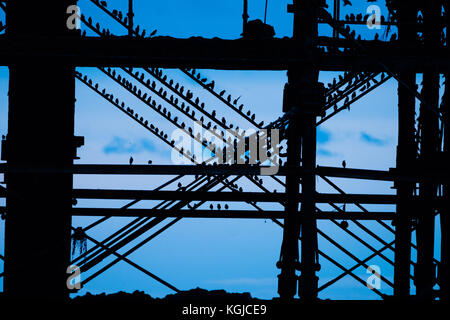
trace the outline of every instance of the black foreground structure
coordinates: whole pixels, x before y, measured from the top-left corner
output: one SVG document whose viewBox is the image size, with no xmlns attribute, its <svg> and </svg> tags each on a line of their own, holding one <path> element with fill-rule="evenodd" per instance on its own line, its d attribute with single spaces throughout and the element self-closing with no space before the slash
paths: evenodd
<svg viewBox="0 0 450 320">
<path fill-rule="evenodd" d="M 316 301 L 319 292 L 345 276 L 350 276 L 365 286 L 366 280 L 353 272 L 360 266 L 367 268 L 371 258 L 378 256 L 394 266 L 393 282 L 378 274 L 382 282 L 393 288 L 393 298 L 374 288 L 374 292 L 384 299 L 449 300 L 449 208 L 450 176 L 449 95 L 450 63 L 448 26 L 450 22 L 450 0 L 387 1 L 390 17 L 381 23 L 398 26 L 398 37 L 390 41 L 360 41 L 347 26 L 367 23 L 364 18 L 339 19 L 339 0 L 334 0 L 334 14 L 328 13 L 323 1 L 294 1 L 288 8 L 294 20 L 293 38 L 273 39 L 266 29 L 261 34 L 251 28 L 244 0 L 244 38 L 236 40 L 206 39 L 199 38 L 181 39 L 143 35 L 133 20 L 132 3 L 128 14 L 119 13 L 100 1 L 91 1 L 129 31 L 126 37 L 115 37 L 87 17 L 81 15 L 80 20 L 101 37 L 88 37 L 67 28 L 67 8 L 75 4 L 73 0 L 27 2 L 26 11 L 22 1 L 0 1 L 1 10 L 6 12 L 6 34 L 0 35 L 0 64 L 8 66 L 10 71 L 8 135 L 2 142 L 2 161 L 0 172 L 5 174 L 5 187 L 0 187 L 0 197 L 6 197 L 6 207 L 1 209 L 6 219 L 4 269 L 4 294 L 8 297 L 34 296 L 61 299 L 69 296 L 67 267 L 72 264 L 80 266 L 81 272 L 87 272 L 112 255 L 115 259 L 82 281 L 84 285 L 119 261 L 124 261 L 178 293 L 177 287 L 128 259 L 128 255 L 185 217 L 271 219 L 283 229 L 277 291 L 281 299 L 288 301 L 298 295 L 301 301 Z M 196 166 L 74 165 L 78 147 L 84 144 L 83 138 L 74 136 L 75 80 L 80 81 L 172 147 L 176 147 L 165 135 L 75 69 L 79 66 L 96 67 L 180 129 L 180 124 L 169 114 L 152 104 L 151 99 L 136 90 L 136 84 L 147 87 L 148 92 L 163 99 L 170 110 L 180 112 L 194 120 L 206 118 L 222 130 L 230 129 L 229 125 L 209 113 L 194 96 L 183 91 L 165 76 L 160 68 L 178 68 L 231 109 L 259 129 L 281 129 L 281 141 L 287 142 L 286 159 L 276 175 L 269 177 L 282 185 L 284 192 L 273 193 L 264 188 L 259 178 L 261 167 L 247 159 L 245 164 L 204 165 L 182 150 L 178 150 L 192 161 Z M 387 171 L 324 167 L 316 165 L 316 127 L 393 77 L 398 83 L 398 129 L 397 166 Z M 196 70 L 202 68 L 232 70 L 288 70 L 288 80 L 284 93 L 283 116 L 267 125 L 260 124 L 248 113 L 201 79 Z M 73 189 L 74 174 L 171 175 L 175 177 L 153 191 Z M 361 260 L 317 227 L 317 220 L 331 220 L 346 232 L 349 223 L 354 223 L 383 246 L 377 249 L 355 233 L 351 236 L 374 253 Z M 337 178 L 393 182 L 396 195 L 347 194 L 331 180 Z M 101 242 L 84 233 L 113 216 L 129 216 L 138 218 Z M 74 199 L 129 199 L 129 205 L 115 209 L 74 207 Z M 204 202 L 225 200 L 249 203 L 255 210 L 195 210 Z M 319 258 L 327 260 L 342 270 L 342 274 L 322 287 L 318 285 Z M 355 262 L 355 266 L 348 268 L 318 247 L 318 237 L 323 237 Z M 389 243 L 360 223 L 368 220 L 374 221 L 395 235 L 395 241 Z M 95 245 L 71 262 L 71 238 L 92 241 Z M 95 224 L 82 229 L 72 228 L 71 216 L 102 216 Z M 319 71 L 340 71 L 344 75 L 328 87 L 318 81 Z M 440 217 L 441 243 L 440 261 L 435 258 L 435 217 Z M 393 204 L 396 212 L 369 212 L 363 204 Z M 236 185 L 241 177 L 246 177 L 262 192 L 245 192 Z M 140 200 L 162 200 L 157 207 L 146 209 L 128 209 Z M 192 176 L 192 182 L 173 191 L 161 190 L 184 176 Z M 316 193 L 316 178 L 324 179 L 337 193 Z M 318 37 L 318 24 L 328 24 L 334 28 L 334 37 Z M 258 202 L 281 203 L 285 209 L 280 211 L 266 211 L 258 207 Z M 118 251 L 147 232 L 152 234 L 124 254 Z M 33 290 L 28 276 L 30 269 L 46 283 Z M 441 74 L 447 80 L 442 101 L 438 98 Z M 344 211 L 338 204 L 355 204 L 361 211 Z M 422 90 L 417 92 L 416 74 L 423 74 Z M 118 76 L 113 68 L 119 68 L 128 75 L 128 81 Z M 319 210 L 316 204 L 331 204 L 332 211 Z M 181 107 L 181 102 L 198 111 L 196 115 Z M 168 217 L 177 218 L 161 228 L 157 227 Z M 155 78 L 164 90 L 159 90 L 147 78 Z M 393 261 L 384 254 L 390 250 L 396 253 Z M 57 78 L 58 90 L 48 88 Z M 178 99 L 178 103 L 164 94 L 165 90 Z M 38 28 L 35 22 L 35 11 L 40 13 Z M 209 191 L 218 186 L 225 192 Z M 417 254 L 417 261 L 412 260 L 413 249 Z M 47 244 L 44 249 L 35 238 Z M 416 121 L 417 102 L 420 115 Z M 414 280 L 415 294 L 410 289 Z M 415 230 L 416 242 L 411 238 Z"/>
</svg>

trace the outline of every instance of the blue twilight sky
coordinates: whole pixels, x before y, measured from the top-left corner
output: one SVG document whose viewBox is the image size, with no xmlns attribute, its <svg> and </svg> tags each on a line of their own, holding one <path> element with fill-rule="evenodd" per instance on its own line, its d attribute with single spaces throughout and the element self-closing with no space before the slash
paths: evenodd
<svg viewBox="0 0 450 320">
<path fill-rule="evenodd" d="M 231 292 L 250 292 L 254 297 L 271 298 L 277 295 L 277 271 L 275 264 L 278 259 L 282 235 L 281 229 L 271 221 L 184 219 L 128 257 L 182 290 L 198 287 L 209 289 L 225 289 Z M 345 111 L 326 122 L 318 128 L 318 165 L 339 166 L 345 158 L 348 167 L 386 170 L 395 165 L 397 84 L 391 80 L 352 106 L 351 112 Z M 85 136 L 86 143 L 79 151 L 80 160 L 76 163 L 110 163 L 125 164 L 132 155 L 136 164 L 145 164 L 150 159 L 157 164 L 170 164 L 171 151 L 166 145 L 116 109 L 78 80 L 76 86 L 76 135 Z M 184 1 L 180 0 L 153 1 L 135 0 L 135 23 L 148 34 L 157 28 L 157 35 L 187 38 L 192 36 L 215 37 L 230 39 L 239 38 L 242 30 L 242 0 L 213 1 L 207 0 Z M 282 114 L 282 90 L 287 78 L 285 72 L 227 71 L 201 70 L 202 75 L 215 80 L 217 90 L 225 89 L 234 97 L 242 96 L 240 102 L 257 114 L 257 121 L 270 122 Z M 155 297 L 163 297 L 171 291 L 122 261 L 101 276 L 88 283 L 79 294 L 92 293 L 142 290 Z M 78 68 L 77 70 L 87 75 L 147 119 L 169 134 L 174 129 L 157 114 L 141 103 L 95 68 Z M 74 188 L 108 188 L 153 189 L 172 177 L 92 177 L 76 176 Z M 169 77 L 189 88 L 205 102 L 208 110 L 217 110 L 218 118 L 226 117 L 228 122 L 236 123 L 243 129 L 251 126 L 177 70 L 165 70 Z M 321 298 L 342 299 L 378 299 L 376 295 L 348 275 L 319 294 Z M 292 36 L 292 15 L 285 11 L 289 0 L 269 1 L 267 21 L 275 27 L 277 37 Z M 345 234 L 330 222 L 319 222 L 319 228 L 362 260 L 371 252 Z M 392 193 L 392 184 L 386 183 L 336 179 L 332 180 L 348 193 Z M 78 1 L 83 14 L 111 30 L 115 34 L 126 34 L 125 30 L 87 0 Z M 7 133 L 7 115 L 8 69 L 0 66 L 0 133 Z M 100 240 L 131 220 L 123 218 L 116 218 L 90 230 L 89 235 Z M 356 263 L 319 236 L 319 248 L 348 268 Z M 340 270 L 321 257 L 320 285 L 339 274 Z M 263 19 L 265 0 L 249 0 L 250 19 Z M 118 207 L 124 205 L 125 201 L 79 201 L 78 207 L 89 206 Z M 367 2 L 354 0 L 354 6 L 341 8 L 342 15 L 349 13 L 366 13 Z M 392 266 L 379 257 L 368 263 L 379 265 L 384 276 L 392 281 Z M 394 237 L 384 229 L 372 223 L 363 223 L 389 243 Z M 382 247 L 377 240 L 366 235 L 351 222 L 349 229 L 377 248 Z M 107 7 L 127 12 L 127 0 L 110 0 Z M 373 38 L 376 31 L 360 26 L 355 29 L 364 38 Z M 73 226 L 85 226 L 96 218 L 73 218 Z M 337 75 L 333 73 L 320 73 L 321 81 L 328 83 Z M 4 222 L 0 220 L 0 253 L 3 254 Z M 265 185 L 270 190 L 282 188 L 265 177 Z M 360 267 L 354 272 L 365 280 L 368 276 L 365 268 Z M 319 179 L 317 188 L 322 192 L 333 192 Z M 244 180 L 240 185 L 247 191 L 257 190 Z M 157 202 L 147 201 L 133 207 L 152 207 Z M 388 294 L 393 293 L 388 285 L 382 284 L 381 291 Z M 370 209 L 393 210 L 387 206 L 366 206 Z M 231 209 L 241 208 L 250 209 L 247 205 L 230 204 Z M 330 28 L 322 26 L 320 32 L 329 36 Z M 386 13 L 384 1 L 378 0 L 382 12 Z M 386 258 L 393 259 L 393 251 L 385 251 Z M 261 205 L 266 208 L 280 209 L 275 205 Z M 0 19 L 4 20 L 4 13 L 0 11 Z"/>
</svg>

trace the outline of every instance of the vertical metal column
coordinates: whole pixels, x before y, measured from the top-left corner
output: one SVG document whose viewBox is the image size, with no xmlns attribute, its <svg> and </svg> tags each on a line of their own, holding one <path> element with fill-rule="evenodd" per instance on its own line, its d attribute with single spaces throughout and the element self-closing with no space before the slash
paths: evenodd
<svg viewBox="0 0 450 320">
<path fill-rule="evenodd" d="M 286 191 L 288 195 L 281 259 L 281 273 L 279 277 L 279 293 L 281 297 L 292 298 L 296 292 L 296 270 L 301 270 L 301 275 L 299 281 L 299 297 L 305 299 L 315 299 L 317 295 L 317 278 L 315 274 L 318 266 L 317 261 L 317 241 L 316 222 L 314 217 L 315 207 L 315 175 L 316 145 L 316 118 L 323 103 L 324 86 L 318 83 L 318 71 L 314 66 L 313 53 L 317 31 L 316 7 L 313 1 L 295 1 L 291 10 L 294 14 L 294 38 L 298 43 L 302 54 L 310 61 L 300 66 L 291 66 L 288 71 L 288 82 L 285 88 L 284 111 L 290 113 L 288 132 L 288 155 L 287 164 L 292 167 L 301 164 L 305 172 L 301 179 L 303 198 L 300 216 L 298 210 L 298 198 L 300 177 L 295 175 L 286 176 Z M 301 225 L 301 264 L 298 260 L 298 238 Z"/>
<path fill-rule="evenodd" d="M 66 271 L 70 261 L 70 237 L 72 197 L 72 174 L 32 173 L 8 173 L 5 177 L 7 185 L 5 235 L 5 268 L 4 291 L 10 297 L 32 297 L 61 299 L 68 296 Z M 74 120 L 75 87 L 74 68 L 70 63 L 33 56 L 31 51 L 29 56 L 18 57 L 9 67 L 10 73 L 7 151 L 7 166 L 30 168 L 44 166 L 59 168 L 71 166 L 75 155 Z M 8 1 L 8 24 L 7 35 L 9 39 L 34 40 L 41 36 L 57 39 L 58 36 L 69 36 L 73 34 L 67 29 L 66 21 L 69 16 L 66 12 L 68 6 L 77 3 L 73 0 L 52 2 L 27 2 L 25 10 L 22 1 Z"/>
<path fill-rule="evenodd" d="M 402 299 L 407 298 L 410 294 L 411 244 L 411 230 L 412 226 L 411 215 L 414 209 L 410 204 L 411 197 L 414 195 L 415 183 L 402 181 L 396 183 L 397 193 L 399 200 L 397 204 L 397 218 L 395 222 L 396 231 L 395 236 L 395 254 L 394 277 L 394 296 Z M 398 84 L 398 136 L 397 159 L 397 168 L 399 172 L 407 174 L 413 170 L 417 154 L 417 147 L 415 141 L 415 97 L 403 85 Z M 397 10 L 399 24 L 398 28 L 399 42 L 402 49 L 414 50 L 416 41 L 417 31 L 415 26 L 417 14 L 417 8 L 411 3 L 401 2 Z M 400 72 L 399 76 L 402 82 L 411 88 L 415 88 L 416 82 L 416 74 L 413 70 L 410 69 Z"/>
<path fill-rule="evenodd" d="M 298 198 L 300 177 L 297 175 L 290 175 L 286 177 L 286 192 L 289 196 L 285 207 L 286 217 L 284 220 L 283 239 L 280 260 L 277 266 L 281 268 L 281 272 L 278 277 L 279 281 L 278 286 L 278 293 L 282 299 L 291 299 L 296 295 L 297 289 L 297 277 L 296 272 L 299 262 L 299 214 L 298 207 L 299 203 Z M 298 134 L 298 122 L 293 115 L 289 120 L 289 126 L 287 134 L 287 166 L 300 166 L 301 141 Z"/>
<path fill-rule="evenodd" d="M 133 36 L 134 30 L 134 17 L 133 4 L 133 0 L 129 0 L 128 7 L 128 17 L 129 21 L 128 34 L 131 38 Z"/>
<path fill-rule="evenodd" d="M 439 269 L 439 285 L 441 294 L 440 298 L 441 300 L 450 301 L 450 215 L 450 185 L 446 183 L 443 187 L 443 195 L 447 205 L 443 207 L 440 212 L 441 238 L 441 261 Z M 450 164 L 450 97 L 450 72 L 445 72 L 445 82 L 446 80 L 444 95 L 442 101 L 441 107 L 444 119 L 443 128 L 444 133 L 443 136 L 444 141 L 443 148 L 443 159 L 445 164 Z M 448 31 L 450 27 L 450 1 L 446 0 L 444 4 L 446 15 L 446 19 L 445 23 Z M 449 47 L 450 41 L 450 33 L 447 31 L 446 38 L 446 46 Z M 448 165 L 444 170 L 449 173 Z"/>
<path fill-rule="evenodd" d="M 340 18 L 340 0 L 334 0 L 333 11 L 333 16 L 334 22 L 337 24 L 339 22 Z M 333 38 L 335 39 L 339 38 L 339 32 L 335 29 L 333 29 Z"/>
<path fill-rule="evenodd" d="M 417 296 L 422 299 L 432 299 L 433 295 L 433 287 L 435 280 L 435 268 L 433 262 L 434 253 L 435 205 L 433 205 L 433 200 L 437 194 L 437 186 L 435 183 L 425 182 L 420 184 L 420 198 L 424 201 L 418 213 L 417 222 L 417 243 L 418 251 L 417 264 L 415 272 L 415 280 Z M 439 131 L 439 123 L 438 116 L 428 107 L 421 103 L 420 112 L 421 137 L 420 160 L 422 168 L 432 168 L 440 150 Z M 430 0 L 425 3 L 424 18 L 424 38 L 426 49 L 432 52 L 440 46 L 440 38 L 441 8 L 440 1 L 434 0 Z M 429 70 L 423 73 L 423 96 L 428 103 L 435 108 L 439 103 L 439 72 L 436 70 Z"/>
<path fill-rule="evenodd" d="M 243 7 L 243 16 L 242 14 L 243 22 L 243 31 L 242 35 L 246 35 L 247 29 L 247 25 L 249 17 L 248 12 L 248 0 L 244 0 Z"/>
</svg>

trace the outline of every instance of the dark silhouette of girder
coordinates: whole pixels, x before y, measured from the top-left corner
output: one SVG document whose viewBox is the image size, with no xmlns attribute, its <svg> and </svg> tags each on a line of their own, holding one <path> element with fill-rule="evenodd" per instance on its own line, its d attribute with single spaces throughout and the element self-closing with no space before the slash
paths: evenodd
<svg viewBox="0 0 450 320">
<path fill-rule="evenodd" d="M 73 1 L 61 1 L 57 4 L 32 4 L 42 13 L 40 28 L 30 28 L 34 10 L 24 11 L 16 1 L 0 5 L 7 13 L 6 35 L 0 35 L 0 64 L 10 67 L 9 132 L 3 150 L 7 150 L 7 164 L 0 165 L 0 172 L 5 173 L 7 188 L 0 188 L 0 197 L 6 197 L 7 206 L 0 208 L 2 215 L 6 213 L 7 241 L 5 255 L 5 292 L 13 296 L 30 294 L 24 274 L 31 258 L 41 259 L 38 270 L 48 281 L 40 294 L 46 297 L 67 297 L 65 268 L 70 264 L 70 216 L 102 216 L 99 220 L 82 229 L 83 233 L 116 215 L 136 218 L 102 241 L 86 236 L 96 245 L 75 259 L 82 271 L 89 271 L 111 255 L 116 258 L 83 280 L 85 284 L 122 260 L 178 293 L 176 287 L 130 260 L 127 256 L 184 218 L 270 219 L 283 229 L 278 293 L 283 300 L 291 301 L 297 293 L 305 301 L 316 300 L 319 292 L 348 275 L 362 284 L 367 283 L 354 272 L 376 256 L 394 267 L 394 282 L 380 274 L 381 281 L 394 289 L 394 298 L 411 299 L 410 281 L 414 280 L 417 299 L 449 299 L 450 283 L 448 197 L 449 179 L 449 92 L 446 84 L 443 101 L 439 107 L 439 76 L 443 72 L 448 82 L 450 64 L 447 33 L 446 46 L 441 36 L 443 27 L 449 25 L 449 1 L 386 1 L 391 17 L 382 21 L 381 25 L 398 27 L 398 36 L 390 41 L 356 39 L 348 26 L 365 24 L 364 18 L 359 15 L 340 18 L 339 1 L 335 1 L 334 16 L 330 15 L 319 1 L 294 1 L 289 10 L 294 16 L 294 33 L 292 38 L 259 40 L 241 39 L 235 40 L 157 37 L 143 38 L 133 20 L 132 1 L 129 1 L 128 21 L 120 17 L 98 0 L 91 1 L 128 30 L 128 36 L 118 37 L 102 30 L 83 16 L 80 20 L 101 37 L 87 37 L 65 29 L 65 16 L 61 14 Z M 75 66 L 97 66 L 102 72 L 176 127 L 189 130 L 137 91 L 135 84 L 142 85 L 174 109 L 195 121 L 199 118 L 165 96 L 166 89 L 223 130 L 230 129 L 229 125 L 204 109 L 204 105 L 170 81 L 160 68 L 178 68 L 212 95 L 258 129 L 273 128 L 281 129 L 281 141 L 287 143 L 287 161 L 271 179 L 285 188 L 285 192 L 271 193 L 260 180 L 261 167 L 257 165 L 202 165 L 174 145 L 158 128 L 137 117 L 108 92 L 102 90 L 89 78 L 74 70 Z M 385 83 L 391 78 L 398 82 L 399 131 L 396 168 L 386 171 L 344 168 L 320 167 L 316 164 L 316 127 Z M 140 125 L 192 161 L 196 166 L 72 165 L 81 140 L 73 136 L 74 82 L 76 78 Z M 207 83 L 193 68 L 236 70 L 288 70 L 288 82 L 285 88 L 282 117 L 265 126 L 223 94 L 214 90 L 214 82 Z M 72 188 L 72 177 L 77 174 L 140 175 L 174 175 L 172 179 L 154 190 L 90 190 Z M 394 182 L 395 194 L 346 194 L 330 177 Z M 372 253 L 362 260 L 318 227 L 317 220 L 329 220 Z M 72 208 L 73 199 L 125 199 L 133 200 L 121 208 Z M 341 269 L 343 273 L 319 287 L 316 273 L 320 270 L 319 256 Z M 252 210 L 204 210 L 199 207 L 208 201 L 232 201 L 246 203 Z M 349 269 L 318 247 L 319 236 L 356 263 Z M 441 220 L 441 263 L 434 256 L 434 222 L 439 212 Z M 387 242 L 359 221 L 371 220 L 395 236 L 395 240 Z M 318 71 L 343 71 L 344 75 L 327 87 L 318 82 Z M 349 221 L 383 246 L 379 249 L 344 225 L 341 220 Z M 395 204 L 396 212 L 375 212 L 367 210 L 362 204 Z M 247 178 L 260 192 L 245 192 L 235 186 L 243 176 Z M 175 191 L 161 191 L 183 177 L 196 175 L 194 181 L 179 186 Z M 318 176 L 338 193 L 317 193 L 315 184 Z M 130 209 L 141 200 L 162 200 L 155 207 L 148 209 Z M 333 37 L 319 37 L 317 31 L 319 23 L 333 26 Z M 285 210 L 263 210 L 259 202 L 271 202 L 283 206 Z M 46 102 L 48 112 L 38 112 L 32 103 L 37 97 Z M 63 88 L 57 93 L 44 87 L 56 77 Z M 424 73 L 423 91 L 418 94 L 416 87 L 416 73 Z M 41 132 L 40 144 L 33 143 L 28 132 Z M 361 212 L 346 211 L 339 204 L 354 204 Z M 50 244 L 46 250 L 38 249 L 37 237 Z M 415 120 L 415 99 L 420 100 L 420 118 Z M 334 211 L 322 210 L 316 204 L 329 204 Z M 113 67 L 119 68 L 128 76 L 119 78 Z M 155 78 L 161 85 L 161 91 L 148 81 Z M 57 110 L 60 122 L 53 121 L 50 114 Z M 32 98 L 27 92 L 30 80 L 34 85 Z M 417 262 L 411 260 L 411 250 L 417 250 Z M 132 243 L 133 247 L 123 254 L 117 252 Z M 396 252 L 394 260 L 384 253 L 388 250 Z M 385 294 L 374 287 L 373 292 L 385 299 Z M 412 243 L 412 231 L 416 231 L 417 243 Z M 249 16 L 244 10 L 244 30 Z M 161 227 L 168 217 L 176 218 Z M 144 233 L 145 239 L 135 243 Z M 424 16 L 418 19 L 419 9 Z M 433 289 L 437 282 L 439 291 Z"/>
</svg>

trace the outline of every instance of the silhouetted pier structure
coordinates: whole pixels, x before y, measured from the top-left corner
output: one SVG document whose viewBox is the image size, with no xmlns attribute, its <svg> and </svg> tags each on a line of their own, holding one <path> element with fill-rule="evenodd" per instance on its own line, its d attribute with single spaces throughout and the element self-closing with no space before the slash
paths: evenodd
<svg viewBox="0 0 450 320">
<path fill-rule="evenodd" d="M 366 23 L 361 17 L 339 19 L 339 1 L 335 0 L 334 16 L 329 14 L 322 1 L 294 1 L 288 8 L 294 19 L 293 38 L 272 38 L 228 40 L 195 38 L 185 39 L 145 36 L 137 28 L 132 12 L 123 15 L 97 1 L 92 2 L 128 30 L 128 36 L 116 37 L 87 17 L 81 15 L 81 22 L 101 37 L 88 37 L 66 27 L 67 7 L 77 1 L 60 0 L 51 2 L 37 1 L 24 3 L 19 1 L 0 1 L 1 9 L 6 12 L 6 34 L 0 36 L 0 64 L 8 66 L 10 71 L 8 134 L 2 145 L 2 159 L 8 163 L 0 165 L 0 172 L 5 173 L 6 187 L 0 187 L 0 197 L 6 197 L 5 253 L 4 262 L 4 293 L 13 297 L 37 294 L 42 297 L 68 297 L 66 268 L 73 263 L 79 265 L 82 272 L 87 272 L 112 255 L 115 259 L 84 279 L 86 283 L 122 260 L 175 291 L 177 287 L 131 261 L 126 257 L 183 218 L 228 218 L 271 219 L 283 229 L 278 293 L 282 299 L 290 300 L 297 294 L 305 301 L 317 299 L 319 292 L 348 274 L 363 285 L 367 282 L 354 272 L 360 266 L 367 268 L 371 258 L 381 257 L 395 268 L 393 282 L 380 275 L 381 281 L 394 289 L 394 298 L 412 298 L 411 283 L 413 278 L 416 290 L 415 299 L 449 299 L 449 182 L 450 176 L 449 91 L 447 82 L 443 99 L 439 101 L 440 74 L 450 79 L 449 33 L 441 36 L 450 23 L 450 0 L 388 1 L 391 19 L 382 23 L 398 27 L 398 37 L 391 41 L 359 40 L 347 26 Z M 231 109 L 259 129 L 281 129 L 281 140 L 287 141 L 287 159 L 274 178 L 286 192 L 271 193 L 256 177 L 260 174 L 260 166 L 252 164 L 202 165 L 187 155 L 196 166 L 73 165 L 78 148 L 84 144 L 83 137 L 74 137 L 75 83 L 77 79 L 173 148 L 172 141 L 107 91 L 103 91 L 86 76 L 74 70 L 79 66 L 96 67 L 178 128 L 180 124 L 136 89 L 136 83 L 165 101 L 167 107 L 195 120 L 200 118 L 167 97 L 147 79 L 156 79 L 162 87 L 222 130 L 230 129 L 227 124 L 202 107 L 192 94 L 184 92 L 168 79 L 161 68 L 178 68 Z M 316 127 L 390 79 L 396 79 L 398 84 L 398 127 L 397 167 L 387 171 L 318 167 L 316 163 Z M 203 82 L 193 68 L 236 70 L 288 70 L 288 80 L 284 93 L 283 116 L 266 125 L 259 124 L 253 115 L 214 90 L 214 84 Z M 172 175 L 176 176 L 155 190 L 94 190 L 73 188 L 73 174 Z M 88 236 L 95 246 L 70 262 L 72 215 L 103 217 L 83 230 L 88 230 L 114 216 L 138 217 L 127 225 L 100 242 Z M 331 220 L 347 234 L 347 225 L 335 221 L 342 220 L 353 223 L 383 246 L 377 248 L 356 234 L 350 235 L 373 253 L 369 257 L 360 259 L 317 227 L 317 220 Z M 393 182 L 397 194 L 347 194 L 331 181 L 332 177 Z M 203 210 L 189 204 L 194 200 L 204 202 L 224 199 L 249 203 L 256 210 Z M 125 199 L 134 200 L 122 208 L 75 208 L 72 199 Z M 346 267 L 318 247 L 319 235 L 357 263 L 352 267 Z M 343 271 L 340 276 L 319 287 L 317 274 L 320 269 L 320 257 Z M 395 241 L 389 243 L 360 223 L 371 219 L 395 235 Z M 328 86 L 319 82 L 319 71 L 341 71 L 344 75 Z M 441 244 L 440 261 L 435 258 L 435 218 L 440 216 Z M 246 176 L 262 192 L 245 192 L 236 185 L 241 176 Z M 364 204 L 394 204 L 396 212 L 368 212 Z M 128 209 L 142 199 L 161 200 L 161 205 L 147 209 Z M 183 176 L 192 176 L 192 182 L 173 191 L 162 191 L 164 187 L 176 182 Z M 316 192 L 316 180 L 319 176 L 337 192 L 325 194 Z M 333 37 L 318 36 L 318 26 L 321 22 L 334 27 Z M 257 206 L 258 202 L 282 203 L 284 210 L 266 211 Z M 116 252 L 149 231 L 154 232 L 122 255 Z M 336 204 L 356 204 L 361 211 L 345 212 Z M 423 73 L 422 91 L 417 93 L 416 76 Z M 331 204 L 333 211 L 324 211 L 316 208 L 319 203 Z M 177 218 L 156 231 L 158 225 L 168 217 Z M 120 78 L 112 68 L 119 68 L 131 81 Z M 383 253 L 389 250 L 396 253 L 393 261 Z M 374 287 L 373 292 L 384 298 L 390 298 Z M 412 261 L 412 250 L 417 250 L 417 261 Z M 243 16 L 245 29 L 248 22 L 246 9 Z M 49 86 L 57 80 L 58 90 Z M 225 192 L 210 191 L 218 186 Z M 420 115 L 416 121 L 416 102 Z M 411 240 L 415 229 L 416 241 Z"/>
</svg>

